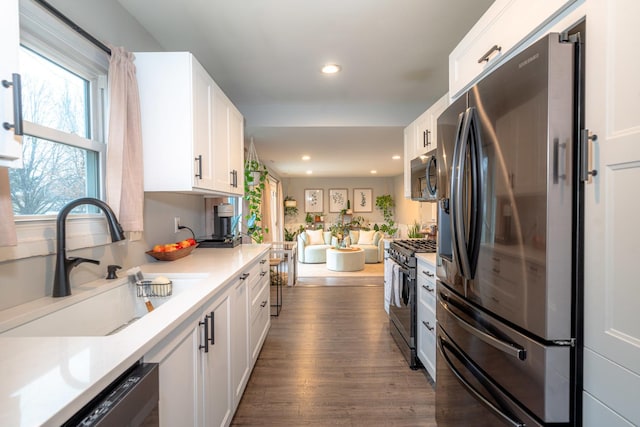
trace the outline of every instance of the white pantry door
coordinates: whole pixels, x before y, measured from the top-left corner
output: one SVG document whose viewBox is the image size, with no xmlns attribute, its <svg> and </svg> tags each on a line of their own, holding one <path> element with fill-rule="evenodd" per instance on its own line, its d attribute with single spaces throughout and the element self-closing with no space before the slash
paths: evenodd
<svg viewBox="0 0 640 427">
<path fill-rule="evenodd" d="M 598 138 L 592 145 L 591 167 L 597 169 L 598 174 L 585 185 L 585 289 L 584 426 L 617 426 L 640 425 L 640 295 L 640 153 L 640 53 L 637 46 L 640 39 L 640 2 L 636 0 L 587 0 L 586 63 L 586 125 Z"/>
</svg>

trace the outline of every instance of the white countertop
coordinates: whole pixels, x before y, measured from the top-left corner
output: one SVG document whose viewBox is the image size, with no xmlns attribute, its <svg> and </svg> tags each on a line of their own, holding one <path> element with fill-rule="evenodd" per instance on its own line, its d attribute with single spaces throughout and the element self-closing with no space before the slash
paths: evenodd
<svg viewBox="0 0 640 427">
<path fill-rule="evenodd" d="M 235 248 L 196 249 L 187 257 L 171 262 L 156 262 L 140 266 L 144 273 L 172 276 L 202 274 L 202 280 L 118 333 L 110 336 L 98 337 L 0 337 L 0 365 L 1 369 L 0 394 L 0 426 L 21 426 L 60 425 L 85 405 L 94 396 L 112 382 L 123 372 L 146 354 L 175 328 L 194 314 L 227 283 L 237 275 L 246 264 L 260 257 L 269 249 L 270 245 L 241 245 Z M 78 319 L 78 321 L 91 321 L 91 319 Z M 47 302 L 44 298 L 39 305 Z"/>
<path fill-rule="evenodd" d="M 436 267 L 436 253 L 415 253 L 416 257 L 418 261 L 425 261 L 429 263 L 434 267 Z"/>
</svg>

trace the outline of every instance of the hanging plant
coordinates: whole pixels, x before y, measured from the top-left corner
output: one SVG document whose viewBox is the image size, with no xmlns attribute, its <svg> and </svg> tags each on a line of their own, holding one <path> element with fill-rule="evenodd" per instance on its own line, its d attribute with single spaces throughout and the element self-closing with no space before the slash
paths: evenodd
<svg viewBox="0 0 640 427">
<path fill-rule="evenodd" d="M 252 140 L 250 145 L 247 159 L 245 161 L 244 178 L 244 198 L 248 203 L 248 212 L 245 216 L 247 227 L 247 234 L 257 243 L 262 243 L 264 239 L 264 233 L 268 231 L 268 227 L 262 227 L 261 223 L 262 219 L 261 206 L 263 194 L 268 173 L 267 167 L 259 161 L 255 147 Z"/>
<path fill-rule="evenodd" d="M 393 211 L 394 203 L 393 199 L 391 195 L 387 194 L 388 195 L 384 195 L 376 197 L 376 207 L 382 211 L 384 220 L 387 223 L 380 225 L 379 230 L 389 237 L 393 236 L 397 233 L 398 229 L 395 225 L 393 218 Z"/>
<path fill-rule="evenodd" d="M 285 216 L 295 217 L 297 215 L 298 211 L 297 204 L 296 200 L 292 197 L 287 195 L 284 199 L 284 212 Z"/>
</svg>

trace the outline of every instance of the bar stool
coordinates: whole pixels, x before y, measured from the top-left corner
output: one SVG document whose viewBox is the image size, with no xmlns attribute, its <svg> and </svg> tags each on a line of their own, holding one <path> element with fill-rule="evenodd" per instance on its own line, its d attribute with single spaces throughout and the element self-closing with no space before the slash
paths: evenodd
<svg viewBox="0 0 640 427">
<path fill-rule="evenodd" d="M 284 261 L 284 258 L 269 258 L 270 266 L 270 285 L 276 287 L 276 299 L 275 304 L 271 304 L 270 308 L 275 308 L 275 314 L 272 313 L 271 316 L 277 317 L 280 313 L 282 306 L 282 288 L 283 278 L 282 271 L 281 267 Z"/>
</svg>

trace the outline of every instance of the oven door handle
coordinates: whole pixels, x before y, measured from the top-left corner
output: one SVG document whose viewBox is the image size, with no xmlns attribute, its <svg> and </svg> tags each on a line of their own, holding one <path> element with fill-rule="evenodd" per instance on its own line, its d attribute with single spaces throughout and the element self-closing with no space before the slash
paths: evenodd
<svg viewBox="0 0 640 427">
<path fill-rule="evenodd" d="M 509 413 L 503 408 L 499 408 L 483 396 L 473 385 L 469 383 L 453 364 L 446 353 L 446 350 L 451 351 L 455 357 L 467 367 L 471 373 L 484 387 L 487 392 L 498 401 L 503 400 L 490 389 L 491 385 L 486 377 L 463 355 L 451 344 L 444 339 L 440 334 L 438 337 L 438 349 L 449 369 L 455 376 L 461 384 L 464 387 L 484 406 L 509 425 L 513 427 L 526 427 L 526 424 L 521 421 L 514 415 Z"/>
<path fill-rule="evenodd" d="M 452 311 L 449 307 L 447 303 L 439 299 L 439 302 L 443 309 L 457 321 L 460 327 L 484 342 L 489 345 L 509 355 L 522 361 L 526 360 L 526 349 L 523 348 L 507 341 L 501 340 L 491 335 L 479 330 Z"/>
</svg>

